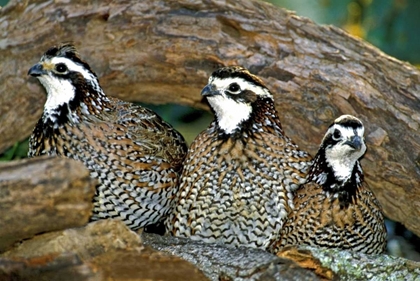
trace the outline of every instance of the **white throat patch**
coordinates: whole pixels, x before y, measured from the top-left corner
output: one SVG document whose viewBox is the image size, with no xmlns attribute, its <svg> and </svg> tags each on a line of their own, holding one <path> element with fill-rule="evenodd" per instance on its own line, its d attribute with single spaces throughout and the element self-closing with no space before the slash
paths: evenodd
<svg viewBox="0 0 420 281">
<path fill-rule="evenodd" d="M 349 138 L 355 135 L 355 134 L 352 128 L 345 128 L 341 126 L 336 124 L 329 129 L 332 134 L 336 128 L 341 132 L 342 140 L 336 144 L 332 147 L 326 149 L 325 154 L 326 160 L 332 168 L 337 179 L 344 181 L 350 177 L 353 170 L 358 159 L 363 156 L 366 150 L 366 146 L 363 141 L 361 149 L 356 151 L 348 145 L 344 144 L 345 141 L 351 139 Z M 363 138 L 364 130 L 362 127 L 357 130 L 357 135 Z"/>
<path fill-rule="evenodd" d="M 207 98 L 211 106 L 214 110 L 216 114 L 220 128 L 224 130 L 227 134 L 231 134 L 234 130 L 238 128 L 239 124 L 244 121 L 249 119 L 252 111 L 251 105 L 243 103 L 239 103 L 229 98 L 227 98 L 221 95 L 214 96 L 208 96 Z"/>
<path fill-rule="evenodd" d="M 272 98 L 271 93 L 265 88 L 256 85 L 239 77 L 219 79 L 219 78 L 210 77 L 209 84 L 210 85 L 220 92 L 220 95 L 206 96 L 211 106 L 215 111 L 219 126 L 228 134 L 232 134 L 234 130 L 238 128 L 240 123 L 249 119 L 252 112 L 252 107 L 250 103 L 243 102 L 227 97 L 228 94 L 232 96 L 239 94 L 245 90 L 251 91 L 260 97 L 267 97 Z M 229 90 L 230 84 L 236 83 L 239 87 L 237 92 L 233 92 Z"/>
<path fill-rule="evenodd" d="M 47 93 L 47 100 L 44 106 L 44 110 L 47 114 L 51 113 L 60 106 L 64 104 L 69 103 L 75 96 L 75 89 L 71 82 L 72 81 L 60 79 L 49 74 L 37 77 L 42 84 L 45 88 Z"/>
</svg>

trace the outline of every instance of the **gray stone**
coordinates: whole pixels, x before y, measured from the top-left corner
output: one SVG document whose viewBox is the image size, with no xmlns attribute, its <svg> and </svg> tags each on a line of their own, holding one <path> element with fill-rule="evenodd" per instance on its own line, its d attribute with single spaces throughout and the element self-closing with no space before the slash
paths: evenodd
<svg viewBox="0 0 420 281">
<path fill-rule="evenodd" d="M 368 255 L 351 251 L 342 251 L 335 249 L 323 249 L 308 247 L 301 247 L 300 249 L 310 250 L 315 258 L 319 259 L 323 266 L 330 268 L 339 275 L 341 280 L 370 280 L 374 281 L 385 280 L 420 280 L 420 263 L 402 258 L 385 255 Z"/>
<path fill-rule="evenodd" d="M 237 248 L 230 248 L 224 245 L 203 243 L 203 242 L 167 236 L 160 236 L 151 234 L 143 233 L 144 244 L 148 245 L 157 250 L 180 257 L 190 262 L 202 270 L 207 277 L 212 280 L 303 280 L 321 280 L 312 272 L 300 267 L 290 260 L 279 258 L 267 252 L 261 250 L 243 247 Z"/>
</svg>

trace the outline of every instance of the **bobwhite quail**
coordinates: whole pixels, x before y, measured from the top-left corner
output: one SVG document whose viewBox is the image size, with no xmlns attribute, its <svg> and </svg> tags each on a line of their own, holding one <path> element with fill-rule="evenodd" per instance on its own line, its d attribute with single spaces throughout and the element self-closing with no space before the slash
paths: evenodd
<svg viewBox="0 0 420 281">
<path fill-rule="evenodd" d="M 206 98 L 215 114 L 215 119 L 206 130 L 199 134 L 191 145 L 185 161 L 180 182 L 180 190 L 175 201 L 174 208 L 166 222 L 167 229 L 172 235 L 210 242 L 222 243 L 234 246 L 244 246 L 264 249 L 281 228 L 292 201 L 292 191 L 303 183 L 311 163 L 311 157 L 303 151 L 284 134 L 274 103 L 272 95 L 260 79 L 241 67 L 236 66 L 222 68 L 214 72 L 209 79 L 208 85 L 200 93 Z"/>
<path fill-rule="evenodd" d="M 350 115 L 343 115 L 334 121 L 324 137 L 318 152 L 310 169 L 306 183 L 298 188 L 295 193 L 294 204 L 295 208 L 289 215 L 282 229 L 280 239 L 270 246 L 270 250 L 276 253 L 283 247 L 289 245 L 308 245 L 329 248 L 350 249 L 355 251 L 373 254 L 382 253 L 386 247 L 386 230 L 382 212 L 379 203 L 364 181 L 363 171 L 359 160 L 364 154 L 366 150 L 364 139 L 364 126 L 360 120 Z"/>
<path fill-rule="evenodd" d="M 43 114 L 36 126 L 30 139 L 29 156 L 45 155 L 57 155 L 79 160 L 90 170 L 91 176 L 99 181 L 94 199 L 93 220 L 108 218 L 116 218 L 122 220 L 133 230 L 156 222 L 168 212 L 170 203 L 177 189 L 177 181 L 187 149 L 186 145 L 182 136 L 152 111 L 137 105 L 106 96 L 100 86 L 96 75 L 85 61 L 80 58 L 74 47 L 69 43 L 48 50 L 37 64 L 30 68 L 28 74 L 37 78 L 46 89 L 47 97 Z"/>
</svg>

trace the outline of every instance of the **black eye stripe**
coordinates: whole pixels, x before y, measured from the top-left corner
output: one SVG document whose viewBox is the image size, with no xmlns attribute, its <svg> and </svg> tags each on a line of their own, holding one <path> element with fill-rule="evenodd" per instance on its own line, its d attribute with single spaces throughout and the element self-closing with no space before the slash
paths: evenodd
<svg viewBox="0 0 420 281">
<path fill-rule="evenodd" d="M 255 102 L 258 96 L 252 91 L 248 90 L 244 90 L 236 94 L 233 94 L 229 95 L 229 97 L 237 102 L 240 102 L 251 103 Z"/>
</svg>

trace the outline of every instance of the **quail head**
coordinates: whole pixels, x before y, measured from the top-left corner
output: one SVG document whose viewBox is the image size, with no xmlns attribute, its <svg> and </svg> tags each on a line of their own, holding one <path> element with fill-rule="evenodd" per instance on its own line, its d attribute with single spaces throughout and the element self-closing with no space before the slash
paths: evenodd
<svg viewBox="0 0 420 281">
<path fill-rule="evenodd" d="M 155 223 L 167 213 L 173 196 L 176 192 L 177 180 L 187 148 L 182 136 L 152 111 L 143 107 L 106 96 L 100 86 L 96 75 L 87 63 L 80 58 L 74 47 L 70 43 L 50 48 L 34 66 L 30 68 L 28 74 L 39 79 L 47 93 L 47 99 L 42 116 L 37 123 L 30 140 L 29 156 L 46 155 L 56 155 L 80 160 L 90 171 L 91 176 L 99 181 L 93 201 L 94 205 L 92 220 L 108 218 L 115 218 L 123 221 L 133 230 Z"/>
<path fill-rule="evenodd" d="M 191 145 L 185 161 L 180 182 L 180 190 L 175 201 L 174 208 L 166 222 L 166 227 L 172 235 L 210 242 L 222 243 L 234 246 L 244 246 L 264 249 L 272 238 L 279 233 L 292 201 L 292 191 L 304 182 L 306 174 L 310 165 L 311 157 L 303 151 L 284 134 L 274 103 L 272 95 L 260 79 L 242 67 L 234 66 L 219 69 L 212 74 L 201 93 L 207 100 L 215 115 L 215 119 L 206 130 L 199 134 Z"/>
<path fill-rule="evenodd" d="M 343 115 L 335 120 L 324 137 L 318 152 L 310 169 L 306 183 L 299 187 L 295 193 L 294 204 L 295 208 L 289 215 L 281 231 L 281 237 L 270 246 L 270 251 L 276 253 L 283 247 L 289 245 L 308 245 L 329 248 L 347 249 L 370 254 L 376 254 L 384 252 L 386 245 L 386 230 L 383 215 L 379 203 L 364 181 L 364 177 L 361 165 L 359 161 L 366 151 L 366 146 L 364 140 L 364 126 L 360 120 L 350 115 Z"/>
</svg>

